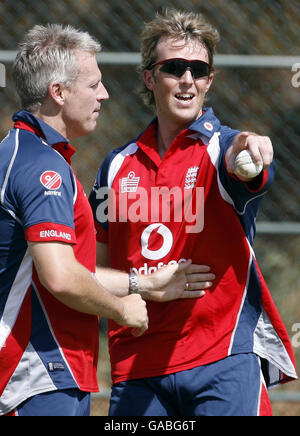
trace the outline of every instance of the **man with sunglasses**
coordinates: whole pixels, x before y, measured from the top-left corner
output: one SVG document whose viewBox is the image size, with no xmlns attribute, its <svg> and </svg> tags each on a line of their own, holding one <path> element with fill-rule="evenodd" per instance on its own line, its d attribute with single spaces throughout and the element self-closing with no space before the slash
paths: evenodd
<svg viewBox="0 0 300 436">
<path fill-rule="evenodd" d="M 157 416 L 242 415 L 272 415 L 266 387 L 296 377 L 294 359 L 288 336 L 257 265 L 252 247 L 255 230 L 255 219 L 261 200 L 275 177 L 271 139 L 246 132 L 240 132 L 221 125 L 211 108 L 204 108 L 204 100 L 214 78 L 213 56 L 218 34 L 200 15 L 170 11 L 147 24 L 142 37 L 142 71 L 145 101 L 155 105 L 157 116 L 139 137 L 109 154 L 100 168 L 90 199 L 96 220 L 99 264 L 130 271 L 133 281 L 137 273 L 150 274 L 166 264 L 191 258 L 195 264 L 209 265 L 205 296 L 195 300 L 152 301 L 144 293 L 149 316 L 149 330 L 141 338 L 133 338 L 127 330 L 109 321 L 109 340 L 113 385 L 109 415 L 115 416 L 134 415 Z M 234 166 L 235 157 L 243 149 L 251 151 L 255 161 L 263 165 L 262 173 L 254 179 L 237 177 Z M 109 219 L 105 220 L 103 212 L 107 206 Z M 109 200 L 103 195 L 106 187 Z M 134 291 L 140 292 L 137 282 Z M 193 282 L 188 286 L 193 291 Z"/>
</svg>

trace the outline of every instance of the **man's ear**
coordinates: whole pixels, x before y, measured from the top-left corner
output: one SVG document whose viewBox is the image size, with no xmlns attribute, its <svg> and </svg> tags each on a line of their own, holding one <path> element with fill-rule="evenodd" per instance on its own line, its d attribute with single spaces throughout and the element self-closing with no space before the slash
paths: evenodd
<svg viewBox="0 0 300 436">
<path fill-rule="evenodd" d="M 215 73 L 211 72 L 208 78 L 206 89 L 206 93 L 208 92 L 213 82 L 214 78 L 214 74 Z"/>
<path fill-rule="evenodd" d="M 64 89 L 61 83 L 57 82 L 51 82 L 48 89 L 49 96 L 51 97 L 54 102 L 60 106 L 64 106 L 63 105 L 65 101 Z"/>
<path fill-rule="evenodd" d="M 153 75 L 152 70 L 144 70 L 143 75 L 143 79 L 145 84 L 148 89 L 152 91 L 154 90 L 155 80 L 154 76 Z"/>
</svg>

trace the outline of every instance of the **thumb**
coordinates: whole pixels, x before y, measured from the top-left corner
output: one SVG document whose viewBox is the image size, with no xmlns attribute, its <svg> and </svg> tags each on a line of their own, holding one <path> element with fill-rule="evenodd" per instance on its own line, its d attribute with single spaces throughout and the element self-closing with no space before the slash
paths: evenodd
<svg viewBox="0 0 300 436">
<path fill-rule="evenodd" d="M 227 150 L 226 157 L 226 164 L 227 170 L 229 173 L 233 173 L 235 169 L 235 160 L 237 156 L 241 151 L 246 149 L 247 147 L 247 143 L 248 137 L 250 134 L 250 132 L 241 132 L 235 136 L 232 143 L 231 147 Z"/>
</svg>

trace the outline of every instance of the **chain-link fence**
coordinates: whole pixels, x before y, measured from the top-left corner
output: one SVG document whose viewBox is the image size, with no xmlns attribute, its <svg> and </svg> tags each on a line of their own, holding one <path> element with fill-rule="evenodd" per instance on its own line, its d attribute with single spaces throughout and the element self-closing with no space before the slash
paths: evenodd
<svg viewBox="0 0 300 436">
<path fill-rule="evenodd" d="M 297 304 L 300 287 L 299 278 L 299 232 L 300 214 L 299 210 L 300 128 L 300 4 L 299 0 L 181 0 L 66 0 L 14 1 L 2 0 L 0 4 L 0 61 L 2 66 L 0 81 L 0 133 L 3 138 L 11 126 L 11 114 L 20 108 L 11 78 L 11 64 L 18 42 L 27 30 L 35 24 L 58 23 L 69 24 L 89 32 L 101 42 L 103 51 L 99 58 L 104 83 L 110 93 L 110 100 L 103 104 L 97 130 L 90 136 L 74 142 L 78 152 L 74 158 L 73 165 L 87 193 L 91 190 L 97 169 L 104 157 L 111 149 L 124 144 L 137 135 L 152 120 L 153 112 L 144 106 L 138 92 L 139 79 L 136 71 L 139 49 L 139 38 L 144 22 L 154 18 L 155 12 L 167 7 L 203 13 L 211 23 L 218 28 L 221 38 L 216 59 L 217 74 L 206 105 L 212 106 L 223 123 L 239 129 L 252 131 L 271 136 L 274 145 L 277 164 L 276 180 L 263 204 L 258 223 L 269 223 L 262 231 L 271 231 L 270 222 L 279 224 L 277 236 L 259 233 L 256 240 L 256 252 L 264 273 L 292 337 L 294 327 L 300 320 L 300 309 Z M 300 363 L 299 349 L 295 340 L 294 344 L 297 358 Z M 290 389 L 300 389 L 296 382 Z M 6 74 L 3 82 L 3 64 Z M 286 228 L 281 223 L 288 223 Z"/>
</svg>

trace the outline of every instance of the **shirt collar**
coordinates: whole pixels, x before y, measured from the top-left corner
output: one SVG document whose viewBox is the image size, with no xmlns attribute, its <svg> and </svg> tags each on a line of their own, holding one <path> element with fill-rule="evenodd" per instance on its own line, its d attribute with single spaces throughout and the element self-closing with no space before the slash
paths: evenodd
<svg viewBox="0 0 300 436">
<path fill-rule="evenodd" d="M 204 108 L 201 117 L 192 123 L 189 128 L 181 132 L 193 139 L 201 139 L 206 146 L 215 133 L 220 130 L 221 123 L 216 117 L 212 108 Z M 158 120 L 156 116 L 151 122 L 144 132 L 138 137 L 137 142 L 144 150 L 148 149 L 148 151 L 153 148 L 157 151 L 157 124 Z"/>
<path fill-rule="evenodd" d="M 216 117 L 212 108 L 204 108 L 201 117 L 199 118 L 190 125 L 187 130 L 193 131 L 198 133 L 210 140 L 217 131 L 219 131 L 221 124 L 217 117 Z M 148 127 L 152 127 L 153 130 L 153 125 L 157 126 L 157 117 L 153 119 Z"/>
<path fill-rule="evenodd" d="M 15 123 L 15 127 L 21 128 L 26 130 L 30 130 L 45 140 L 47 144 L 59 152 L 67 161 L 70 165 L 71 157 L 75 152 L 76 150 L 71 146 L 66 138 L 49 125 L 29 112 L 24 110 L 22 110 L 15 113 L 12 118 Z"/>
<path fill-rule="evenodd" d="M 190 125 L 189 130 L 193 131 L 199 134 L 199 135 L 206 145 L 216 132 L 220 130 L 221 123 L 216 117 L 212 108 L 205 108 L 201 117 L 194 122 Z"/>
</svg>

